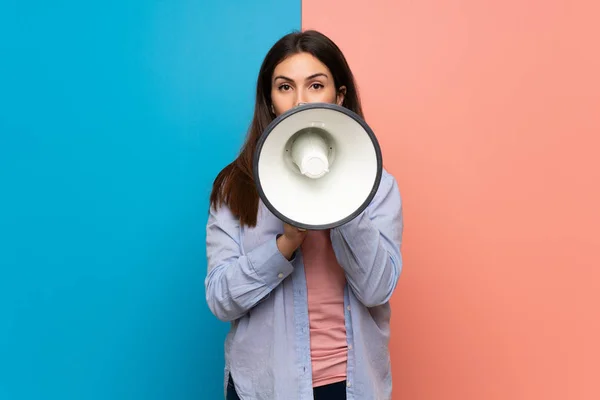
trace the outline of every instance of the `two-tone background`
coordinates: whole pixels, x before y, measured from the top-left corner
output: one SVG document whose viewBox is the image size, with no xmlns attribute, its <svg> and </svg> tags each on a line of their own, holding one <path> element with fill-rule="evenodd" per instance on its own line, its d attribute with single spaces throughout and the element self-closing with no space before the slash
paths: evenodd
<svg viewBox="0 0 600 400">
<path fill-rule="evenodd" d="M 251 117 L 256 74 L 265 52 L 280 36 L 300 28 L 320 29 L 340 44 L 357 76 L 368 120 L 382 143 L 386 168 L 396 176 L 402 190 L 405 214 L 404 271 L 393 301 L 392 351 L 395 399 L 525 399 L 588 400 L 600 398 L 600 233 L 600 97 L 599 6 L 594 1 L 344 1 L 323 0 L 187 1 L 5 1 L 0 1 L 0 400 L 222 399 L 223 339 L 228 327 L 210 314 L 204 300 L 205 255 L 204 230 L 211 182 L 218 170 L 235 157 Z"/>
</svg>

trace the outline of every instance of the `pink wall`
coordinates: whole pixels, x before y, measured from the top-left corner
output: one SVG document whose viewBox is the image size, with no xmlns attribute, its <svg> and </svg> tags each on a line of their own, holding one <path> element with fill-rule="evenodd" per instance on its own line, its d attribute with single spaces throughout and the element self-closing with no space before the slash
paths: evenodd
<svg viewBox="0 0 600 400">
<path fill-rule="evenodd" d="M 578 399 L 600 399 L 600 22 L 600 3 L 590 0 L 569 3 L 565 1 L 363 1 L 303 0 L 303 29 L 317 28 L 332 37 L 344 50 L 359 80 L 368 119 L 382 142 L 386 167 L 398 178 L 405 204 L 405 269 L 393 302 L 393 338 L 394 399 L 480 399 Z"/>
</svg>

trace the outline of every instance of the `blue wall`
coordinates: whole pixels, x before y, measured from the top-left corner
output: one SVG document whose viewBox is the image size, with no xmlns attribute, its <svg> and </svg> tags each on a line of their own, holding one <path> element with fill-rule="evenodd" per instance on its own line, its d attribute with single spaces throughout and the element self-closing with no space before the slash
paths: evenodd
<svg viewBox="0 0 600 400">
<path fill-rule="evenodd" d="M 300 27 L 300 0 L 272 1 L 155 1 L 149 0 L 32 2 L 3 0 L 0 7 L 0 400 L 213 399 L 222 398 L 223 340 L 228 327 L 210 314 L 204 298 L 205 256 L 204 232 L 210 187 L 214 175 L 237 154 L 251 116 L 256 74 L 265 52 L 278 37 Z"/>
</svg>

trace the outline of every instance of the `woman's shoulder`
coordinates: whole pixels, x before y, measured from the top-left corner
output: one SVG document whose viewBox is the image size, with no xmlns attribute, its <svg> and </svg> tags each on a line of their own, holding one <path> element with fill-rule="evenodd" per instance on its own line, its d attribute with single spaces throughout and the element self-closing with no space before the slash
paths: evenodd
<svg viewBox="0 0 600 400">
<path fill-rule="evenodd" d="M 208 223 L 218 223 L 220 224 L 225 223 L 231 226 L 239 226 L 239 219 L 233 213 L 229 206 L 226 203 L 222 203 L 218 205 L 211 204 L 209 207 L 209 219 Z"/>
<path fill-rule="evenodd" d="M 383 194 L 388 193 L 392 190 L 399 191 L 398 184 L 396 177 L 391 173 L 384 168 L 382 168 L 382 171 L 380 183 L 378 190 L 378 194 L 379 193 Z"/>
<path fill-rule="evenodd" d="M 382 182 L 386 181 L 387 182 L 395 180 L 395 178 L 387 169 L 383 168 L 382 167 L 382 172 L 381 176 L 382 178 Z"/>
</svg>

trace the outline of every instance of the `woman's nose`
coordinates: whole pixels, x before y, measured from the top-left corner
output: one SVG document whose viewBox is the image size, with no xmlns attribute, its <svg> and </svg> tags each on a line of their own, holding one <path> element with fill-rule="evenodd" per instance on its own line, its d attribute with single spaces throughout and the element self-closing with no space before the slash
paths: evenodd
<svg viewBox="0 0 600 400">
<path fill-rule="evenodd" d="M 299 91 L 297 94 L 296 103 L 296 107 L 307 103 L 305 93 L 303 93 Z"/>
</svg>

